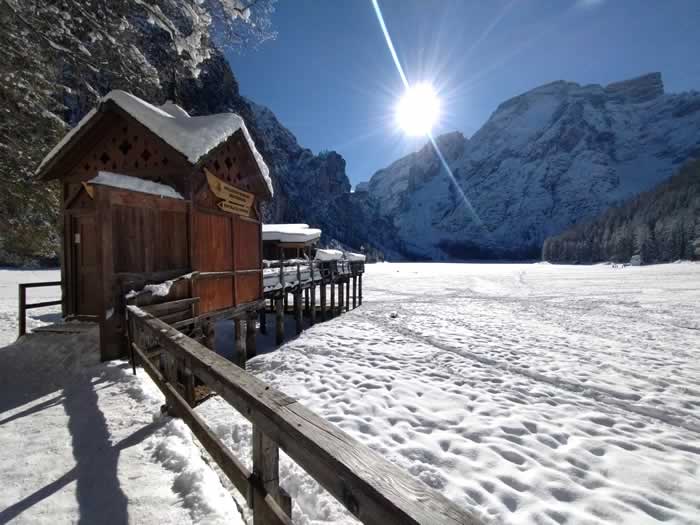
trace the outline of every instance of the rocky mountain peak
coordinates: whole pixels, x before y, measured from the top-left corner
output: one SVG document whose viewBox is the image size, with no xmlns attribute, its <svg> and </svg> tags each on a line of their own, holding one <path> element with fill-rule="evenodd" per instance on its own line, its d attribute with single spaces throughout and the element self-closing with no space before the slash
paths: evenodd
<svg viewBox="0 0 700 525">
<path fill-rule="evenodd" d="M 371 194 L 377 199 L 380 213 L 395 226 L 406 255 L 439 259 L 492 256 L 503 257 L 538 256 L 543 238 L 561 231 L 576 221 L 595 215 L 612 204 L 653 186 L 673 173 L 677 167 L 700 150 L 700 93 L 664 94 L 661 74 L 652 74 L 604 86 L 558 81 L 541 86 L 502 103 L 484 125 L 468 140 L 454 134 L 438 141 L 468 203 L 461 196 L 439 165 L 430 144 L 378 171 L 370 181 Z"/>
<path fill-rule="evenodd" d="M 664 86 L 661 73 L 654 72 L 635 78 L 619 82 L 608 84 L 605 88 L 605 92 L 617 101 L 634 103 L 645 102 L 659 97 L 664 94 Z"/>
</svg>

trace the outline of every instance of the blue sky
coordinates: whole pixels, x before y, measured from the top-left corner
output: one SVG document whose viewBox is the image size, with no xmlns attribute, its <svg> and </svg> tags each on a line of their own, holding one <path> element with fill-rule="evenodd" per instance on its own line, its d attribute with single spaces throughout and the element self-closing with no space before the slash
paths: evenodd
<svg viewBox="0 0 700 525">
<path fill-rule="evenodd" d="M 470 137 L 502 101 L 540 85 L 556 80 L 603 84 L 661 70 L 667 93 L 700 89 L 700 61 L 696 60 L 700 44 L 700 0 L 488 0 L 378 0 L 409 82 L 428 81 L 433 83 L 441 96 L 442 117 L 435 134 L 458 130 Z M 423 145 L 424 139 L 409 139 L 397 130 L 392 111 L 403 88 L 369 0 L 279 0 L 272 20 L 278 38 L 228 56 L 244 96 L 271 108 L 281 122 L 295 134 L 301 145 L 315 151 L 336 150 L 347 160 L 347 174 L 353 184 L 370 178 L 375 171 Z"/>
</svg>

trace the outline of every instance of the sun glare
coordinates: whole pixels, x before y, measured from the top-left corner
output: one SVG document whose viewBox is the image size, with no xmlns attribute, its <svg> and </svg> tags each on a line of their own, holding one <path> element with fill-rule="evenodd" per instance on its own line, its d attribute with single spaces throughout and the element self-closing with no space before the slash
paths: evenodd
<svg viewBox="0 0 700 525">
<path fill-rule="evenodd" d="M 409 87 L 405 92 L 399 101 L 396 108 L 396 120 L 398 125 L 407 135 L 416 136 L 427 135 L 438 120 L 440 113 L 440 103 L 435 91 L 431 85 L 427 83 L 420 83 Z"/>
</svg>

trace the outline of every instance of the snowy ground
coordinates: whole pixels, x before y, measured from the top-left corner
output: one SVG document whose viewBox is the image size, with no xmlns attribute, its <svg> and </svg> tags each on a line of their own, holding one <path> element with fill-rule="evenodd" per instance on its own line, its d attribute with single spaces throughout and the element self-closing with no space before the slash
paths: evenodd
<svg viewBox="0 0 700 525">
<path fill-rule="evenodd" d="M 368 264 L 362 307 L 306 331 L 277 350 L 249 361 L 249 370 L 291 395 L 458 503 L 500 523 L 700 523 L 700 264 L 683 263 L 635 268 L 454 264 Z M 121 363 L 79 367 L 73 352 L 41 360 L 27 344 L 0 349 L 0 479 L 6 480 L 0 495 L 0 524 L 15 516 L 20 521 L 71 522 L 77 517 L 128 516 L 132 522 L 210 522 L 238 519 L 235 508 L 180 421 L 153 417 L 163 399 L 142 372 L 134 379 Z M 285 456 L 281 466 L 282 484 L 293 497 L 295 523 L 351 523 L 355 520 Z M 245 463 L 250 459 L 250 425 L 220 398 L 213 398 L 197 409 Z M 0 313 L 15 303 L 7 286 L 0 297 Z M 54 370 L 66 370 L 68 385 Z M 31 365 L 34 381 L 24 380 Z"/>
<path fill-rule="evenodd" d="M 506 523 L 700 523 L 700 301 L 700 264 L 682 264 L 620 269 L 604 266 L 397 264 L 368 265 L 363 306 L 330 322 L 313 327 L 277 351 L 250 361 L 250 369 L 462 505 Z M 302 523 L 349 522 L 354 521 L 290 460 L 282 462 L 283 483 L 294 499 L 295 519 Z M 218 398 L 200 408 L 220 435 L 246 459 L 250 449 L 250 427 L 236 415 Z"/>
</svg>

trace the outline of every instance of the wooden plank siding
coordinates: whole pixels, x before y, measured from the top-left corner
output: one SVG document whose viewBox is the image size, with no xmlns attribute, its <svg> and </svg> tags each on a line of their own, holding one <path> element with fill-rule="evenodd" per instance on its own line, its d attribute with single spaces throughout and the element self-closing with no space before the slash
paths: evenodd
<svg viewBox="0 0 700 525">
<path fill-rule="evenodd" d="M 262 298 L 262 282 L 259 199 L 269 198 L 269 192 L 242 131 L 238 131 L 218 145 L 195 164 L 113 102 L 109 101 L 99 106 L 94 118 L 69 141 L 66 150 L 51 160 L 42 176 L 45 180 L 60 179 L 62 195 L 62 249 L 63 316 L 89 317 L 100 322 L 103 360 L 124 356 L 128 347 L 124 338 L 124 294 L 130 290 L 161 281 L 153 277 L 177 270 L 179 275 L 193 271 L 212 272 L 227 271 L 235 274 L 194 281 L 187 293 L 202 297 L 197 314 L 227 309 Z M 216 199 L 205 184 L 204 167 L 227 183 L 256 195 L 250 218 L 241 218 L 219 210 Z M 183 200 L 168 198 L 101 185 L 91 185 L 95 192 L 89 195 L 84 186 L 101 171 L 107 171 L 171 186 L 182 195 Z M 94 282 L 80 284 L 78 273 L 81 261 L 85 267 L 94 254 Z M 75 249 L 75 233 L 80 234 L 85 250 Z"/>
</svg>

